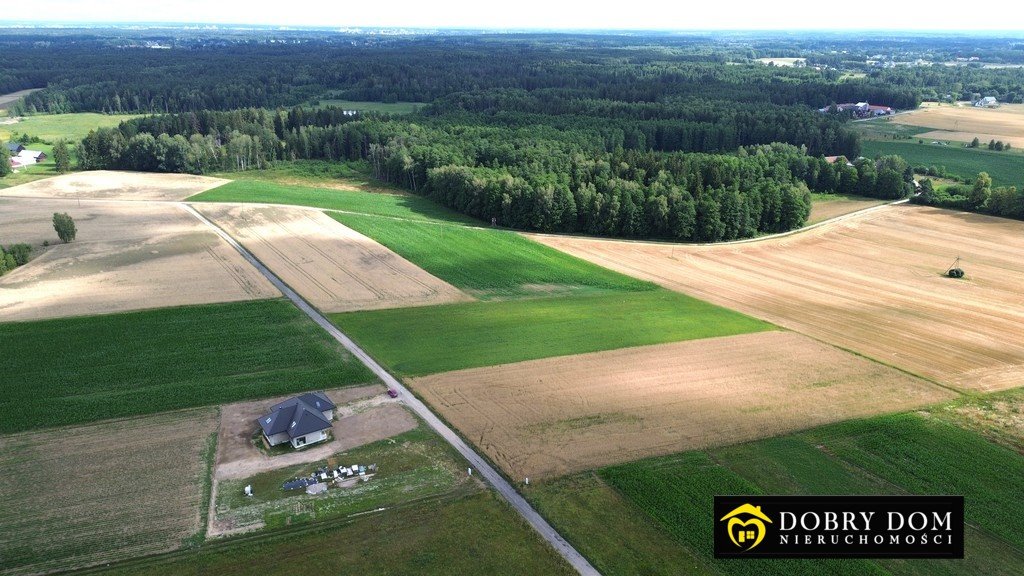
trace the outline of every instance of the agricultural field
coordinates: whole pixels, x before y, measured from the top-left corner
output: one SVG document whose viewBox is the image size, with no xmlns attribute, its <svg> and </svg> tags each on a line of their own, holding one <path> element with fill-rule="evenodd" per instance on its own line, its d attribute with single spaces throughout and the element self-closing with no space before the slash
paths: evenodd
<svg viewBox="0 0 1024 576">
<path fill-rule="evenodd" d="M 1015 495 L 1024 490 L 1024 459 L 1020 454 L 985 441 L 981 436 L 927 416 L 899 414 L 830 425 L 796 434 L 701 452 L 691 452 L 626 464 L 531 486 L 527 494 L 576 544 L 589 551 L 589 557 L 607 574 L 637 574 L 635 567 L 655 563 L 663 554 L 672 553 L 674 564 L 685 567 L 694 558 L 706 574 L 978 574 L 1015 574 L 1024 560 L 1024 541 L 1020 538 L 1022 505 Z M 843 560 L 716 561 L 711 558 L 711 496 L 724 493 L 815 494 L 964 494 L 967 502 L 967 551 L 963 561 Z M 657 538 L 639 543 L 626 538 L 626 550 L 636 556 L 623 563 L 621 547 L 600 545 L 605 537 L 592 529 L 607 503 L 628 515 L 627 525 L 642 523 L 675 542 L 672 546 Z M 573 508 L 574 518 L 559 508 L 564 497 L 583 501 Z"/>
<path fill-rule="evenodd" d="M 189 198 L 191 202 L 248 203 L 282 204 L 318 208 L 404 219 L 446 221 L 461 223 L 479 223 L 474 220 L 449 210 L 425 198 L 388 189 L 367 188 L 363 182 L 345 179 L 324 181 L 322 176 L 311 176 L 305 171 L 290 171 L 282 168 L 255 173 L 247 173 L 244 179 L 239 179 Z M 254 178 L 268 178 L 272 181 L 258 180 Z"/>
<path fill-rule="evenodd" d="M 812 208 L 806 224 L 811 225 L 834 218 L 886 203 L 884 200 L 838 194 L 824 194 L 814 193 L 812 197 Z"/>
<path fill-rule="evenodd" d="M 957 402 L 945 404 L 928 409 L 928 414 L 934 418 L 949 422 L 963 428 L 979 433 L 991 441 L 1024 454 L 1024 388 L 1017 388 L 1004 392 L 974 397 L 966 397 Z"/>
<path fill-rule="evenodd" d="M 1024 222 L 909 205 L 893 206 L 785 238 L 730 246 L 673 246 L 564 237 L 536 237 L 540 241 L 594 262 L 765 320 L 961 390 L 990 392 L 1024 385 L 1024 344 L 1019 337 L 1024 315 L 1024 300 L 1020 288 L 1024 280 Z M 968 275 L 960 281 L 945 277 L 944 272 L 958 255 Z"/>
<path fill-rule="evenodd" d="M 301 391 L 335 388 L 376 381 L 374 376 L 296 308 L 285 300 L 260 301 L 160 309 L 140 312 L 28 322 L 0 323 L 0 341 L 4 342 L 5 376 L 0 385 L 5 402 L 0 405 L 0 433 L 6 433 L 280 395 Z"/>
<path fill-rule="evenodd" d="M 965 142 L 970 142 L 977 136 L 984 144 L 993 139 L 1011 143 L 1014 148 L 1024 148 L 1024 104 L 1003 104 L 996 108 L 976 108 L 967 103 L 959 103 L 955 105 L 941 105 L 925 106 L 911 113 L 898 115 L 891 118 L 893 123 L 930 129 L 919 134 L 919 138 Z"/>
<path fill-rule="evenodd" d="M 201 222 L 178 206 L 155 203 L 135 203 L 79 202 L 72 200 L 29 199 L 0 197 L 0 244 L 27 242 L 32 245 L 35 259 L 0 278 L 0 321 L 19 321 L 117 312 L 158 307 L 271 298 L 280 296 L 279 292 L 229 245 Z M 54 212 L 67 212 L 74 219 L 78 232 L 75 242 L 61 244 L 51 223 Z"/>
<path fill-rule="evenodd" d="M 481 302 L 417 308 L 333 314 L 330 319 L 376 358 L 401 375 L 414 376 L 542 358 L 645 345 L 771 330 L 771 325 L 684 295 L 663 290 L 624 292 L 572 297 L 556 297 L 494 302 Z"/>
<path fill-rule="evenodd" d="M 216 409 L 206 408 L 74 427 L 0 436 L 0 464 L 6 479 L 0 486 L 0 572 L 7 574 L 29 574 L 78 568 L 131 557 L 176 550 L 202 534 L 206 508 L 204 485 L 208 480 L 217 420 Z M 5 429 L 18 428 L 19 415 L 4 413 Z"/>
<path fill-rule="evenodd" d="M 539 360 L 439 374 L 410 380 L 410 385 L 512 477 L 549 478 L 646 457 L 760 438 L 844 419 L 921 406 L 952 398 L 952 392 L 792 332 L 773 331 Z"/>
<path fill-rule="evenodd" d="M 802 65 L 806 62 L 806 58 L 790 57 L 769 57 L 767 58 L 758 58 L 757 61 L 767 65 L 771 65 L 783 67 L 795 67 L 798 63 Z"/>
<path fill-rule="evenodd" d="M 305 573 L 376 574 L 385 569 L 388 574 L 407 575 L 493 574 L 499 576 L 569 575 L 575 572 L 504 503 L 487 490 L 468 495 L 439 500 L 431 499 L 411 503 L 376 514 L 355 516 L 335 522 L 320 523 L 284 532 L 269 532 L 262 536 L 211 542 L 198 550 L 179 553 L 163 558 L 145 559 L 115 567 L 100 573 L 112 575 L 150 576 L 189 574 L 248 575 L 256 565 L 264 576 L 294 576 L 298 558 Z"/>
<path fill-rule="evenodd" d="M 883 155 L 899 155 L 908 161 L 912 166 L 945 167 L 947 173 L 974 180 L 979 172 L 986 171 L 991 177 L 995 186 L 1021 186 L 1024 182 L 1024 155 L 1014 151 L 998 152 L 981 149 L 970 149 L 955 145 L 945 146 L 930 144 L 930 140 L 920 145 L 916 140 L 879 141 L 867 140 L 862 142 L 863 155 L 871 158 Z"/>
<path fill-rule="evenodd" d="M 491 229 L 444 225 L 430 222 L 404 222 L 399 225 L 387 219 L 361 215 L 332 213 L 332 217 L 349 227 L 377 241 L 428 272 L 482 300 L 491 300 L 611 291 L 640 291 L 653 289 L 654 285 L 630 278 L 551 249 L 511 232 Z"/>
<path fill-rule="evenodd" d="M 71 113 L 69 114 L 43 114 L 12 118 L 6 120 L 0 123 L 0 140 L 6 141 L 26 133 L 31 136 L 37 137 L 52 144 L 55 140 L 64 139 L 71 143 L 76 143 L 86 136 L 90 130 L 118 126 L 122 121 L 137 117 L 139 115 L 125 115 L 90 113 Z"/>
<path fill-rule="evenodd" d="M 200 204 L 197 209 L 241 243 L 285 282 L 316 307 L 325 312 L 337 312 L 418 306 L 467 301 L 472 299 L 449 284 L 431 275 L 369 238 L 356 232 L 317 210 L 271 206 Z"/>
<path fill-rule="evenodd" d="M 8 197 L 77 200 L 138 200 L 169 201 L 180 200 L 226 183 L 223 179 L 183 174 L 165 174 L 110 171 L 89 171 L 58 176 L 44 180 L 40 180 L 19 186 L 0 190 L 0 198 Z"/>
</svg>

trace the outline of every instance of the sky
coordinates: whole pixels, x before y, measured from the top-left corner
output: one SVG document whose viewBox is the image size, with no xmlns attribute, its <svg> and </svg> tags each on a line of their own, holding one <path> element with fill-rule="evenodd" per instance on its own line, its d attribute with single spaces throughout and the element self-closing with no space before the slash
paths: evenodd
<svg viewBox="0 0 1024 576">
<path fill-rule="evenodd" d="M 953 9 L 915 2 L 842 2 L 799 0 L 733 0 L 705 2 L 670 0 L 632 0 L 612 3 L 589 0 L 517 0 L 513 2 L 492 2 L 461 0 L 390 0 L 383 2 L 349 2 L 334 0 L 304 0 L 295 3 L 261 0 L 47 0 L 18 6 L 32 8 L 0 14 L 0 21 L 67 22 L 167 22 L 278 25 L 282 26 L 510 29 L 724 30 L 851 29 L 959 30 L 1024 30 L 1024 11 L 1017 0 L 990 0 L 975 9 L 964 4 Z"/>
</svg>

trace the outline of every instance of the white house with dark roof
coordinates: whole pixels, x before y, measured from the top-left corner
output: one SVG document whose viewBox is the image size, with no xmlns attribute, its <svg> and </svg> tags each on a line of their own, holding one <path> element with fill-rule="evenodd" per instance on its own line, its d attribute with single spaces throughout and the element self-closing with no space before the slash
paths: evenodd
<svg viewBox="0 0 1024 576">
<path fill-rule="evenodd" d="M 336 406 L 323 392 L 311 392 L 284 401 L 272 407 L 267 415 L 260 417 L 258 422 L 268 443 L 273 447 L 288 441 L 295 449 L 326 440 L 332 426 L 333 412 Z"/>
</svg>

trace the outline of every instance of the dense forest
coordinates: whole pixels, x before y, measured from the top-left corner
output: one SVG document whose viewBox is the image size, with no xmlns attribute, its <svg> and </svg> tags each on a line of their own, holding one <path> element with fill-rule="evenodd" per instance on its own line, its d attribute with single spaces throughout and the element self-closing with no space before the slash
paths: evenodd
<svg viewBox="0 0 1024 576">
<path fill-rule="evenodd" d="M 700 241 L 726 240 L 788 230 L 803 224 L 810 209 L 810 192 L 840 192 L 892 198 L 907 196 L 913 175 L 910 167 L 897 156 L 849 163 L 809 155 L 806 148 L 783 143 L 750 145 L 730 154 L 660 151 L 644 145 L 624 147 L 621 141 L 610 142 L 596 129 L 564 130 L 542 124 L 513 127 L 463 122 L 463 116 L 401 118 L 352 116 L 339 108 L 294 109 L 285 113 L 259 109 L 152 116 L 122 123 L 118 128 L 93 131 L 78 147 L 82 168 L 205 173 L 210 171 L 256 169 L 281 160 L 314 159 L 368 162 L 375 177 L 426 196 L 466 214 L 514 228 L 641 238 L 652 237 Z"/>
<path fill-rule="evenodd" d="M 766 36 L 503 34 L 360 35 L 309 31 L 65 31 L 25 30 L 0 33 L 0 92 L 43 87 L 14 105 L 13 113 L 70 112 L 143 112 L 151 115 L 91 133 L 76 147 L 80 167 L 199 173 L 263 168 L 277 162 L 307 159 L 362 162 L 378 178 L 484 220 L 522 229 L 703 241 L 730 239 L 792 229 L 807 219 L 810 192 L 836 192 L 888 198 L 906 197 L 912 190 L 913 172 L 898 156 L 864 160 L 850 117 L 816 111 L 837 102 L 864 101 L 903 109 L 916 107 L 925 98 L 995 95 L 1005 102 L 1024 98 L 1024 80 L 1018 70 L 958 66 L 874 66 L 876 49 L 891 58 L 961 59 L 976 53 L 996 63 L 1024 61 L 1019 42 L 992 40 L 973 44 L 927 37 L 893 40 L 878 36 L 856 42 L 824 34 L 802 39 L 797 46 L 783 36 Z M 329 99 L 422 103 L 412 115 L 359 114 L 318 102 Z M 796 47 L 812 66 L 768 67 L 755 59 L 793 54 Z"/>
</svg>

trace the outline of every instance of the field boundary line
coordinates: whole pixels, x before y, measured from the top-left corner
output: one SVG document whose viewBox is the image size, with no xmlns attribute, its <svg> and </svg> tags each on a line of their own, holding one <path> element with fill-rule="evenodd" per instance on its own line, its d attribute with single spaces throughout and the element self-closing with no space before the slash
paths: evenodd
<svg viewBox="0 0 1024 576">
<path fill-rule="evenodd" d="M 401 400 L 465 458 L 476 470 L 545 541 L 579 573 L 585 576 L 598 575 L 598 571 L 531 506 L 496 469 L 474 450 L 408 389 L 320 313 L 293 290 L 225 231 L 209 220 L 187 203 L 178 202 L 183 208 L 209 227 L 234 248 L 304 313 L 358 359 L 389 387 L 397 391 Z"/>
</svg>

